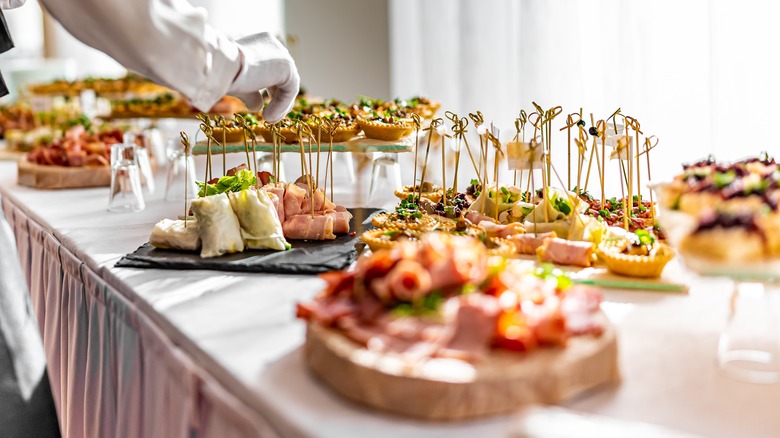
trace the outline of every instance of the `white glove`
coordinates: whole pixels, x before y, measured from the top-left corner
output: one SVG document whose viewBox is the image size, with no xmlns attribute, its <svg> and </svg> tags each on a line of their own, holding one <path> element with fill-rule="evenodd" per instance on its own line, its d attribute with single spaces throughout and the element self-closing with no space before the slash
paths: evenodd
<svg viewBox="0 0 780 438">
<path fill-rule="evenodd" d="M 287 49 L 271 34 L 266 32 L 248 36 L 237 40 L 242 57 L 242 67 L 227 93 L 241 99 L 250 110 L 259 110 L 263 104 L 261 90 L 267 89 L 272 99 L 268 106 L 263 110 L 263 118 L 271 123 L 281 120 L 291 109 L 299 90 L 300 78 L 293 60 Z"/>
</svg>

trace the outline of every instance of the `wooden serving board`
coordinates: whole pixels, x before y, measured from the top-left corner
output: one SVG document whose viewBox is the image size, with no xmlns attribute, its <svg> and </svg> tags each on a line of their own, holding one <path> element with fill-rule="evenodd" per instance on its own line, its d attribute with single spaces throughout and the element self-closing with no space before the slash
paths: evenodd
<svg viewBox="0 0 780 438">
<path fill-rule="evenodd" d="M 108 187 L 111 183 L 111 167 L 70 167 L 41 165 L 29 162 L 24 155 L 18 162 L 18 184 L 35 188 L 46 189 L 82 188 L 91 187 Z"/>
<path fill-rule="evenodd" d="M 308 325 L 304 354 L 308 367 L 320 380 L 350 400 L 392 413 L 432 420 L 458 420 L 507 413 L 531 403 L 556 403 L 601 385 L 620 381 L 617 359 L 617 343 L 614 329 L 602 313 L 605 331 L 599 338 L 587 335 L 570 338 L 567 348 L 541 348 L 529 353 L 494 350 L 488 357 L 474 364 L 454 359 L 429 359 L 420 363 L 410 363 L 396 356 L 373 352 L 351 341 L 339 332 L 314 323 Z"/>
</svg>

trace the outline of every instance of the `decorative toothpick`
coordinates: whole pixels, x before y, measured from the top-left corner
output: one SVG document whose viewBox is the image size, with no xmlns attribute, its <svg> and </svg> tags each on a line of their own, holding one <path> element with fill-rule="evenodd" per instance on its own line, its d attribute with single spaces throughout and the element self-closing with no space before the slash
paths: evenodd
<svg viewBox="0 0 780 438">
<path fill-rule="evenodd" d="M 646 158 L 647 168 L 647 173 L 648 181 L 652 182 L 651 175 L 650 156 L 649 152 L 657 146 L 659 140 L 654 134 L 645 138 L 644 147 L 644 151 L 638 155 L 644 154 Z M 653 192 L 654 191 L 650 190 L 650 203 L 651 217 L 653 225 L 655 225 L 655 206 L 653 196 Z M 650 142 L 652 138 L 655 142 Z"/>
<path fill-rule="evenodd" d="M 419 115 L 413 112 L 412 118 L 415 129 L 415 140 L 414 163 L 414 170 L 413 175 L 412 188 L 417 182 L 417 172 L 418 162 L 419 140 L 419 133 L 421 125 L 421 119 Z"/>
<path fill-rule="evenodd" d="M 186 132 L 182 131 L 180 133 L 180 141 L 184 149 L 185 167 L 185 184 L 184 193 L 185 197 L 184 210 L 184 219 L 185 229 L 187 226 L 187 222 L 189 210 L 189 199 L 188 195 L 189 181 L 189 155 L 191 146 Z"/>
<path fill-rule="evenodd" d="M 236 113 L 233 115 L 237 125 L 241 128 L 246 157 L 246 162 L 248 169 L 252 170 L 253 169 L 250 158 L 249 151 L 248 141 L 249 132 L 252 129 L 247 125 L 246 121 L 242 115 L 238 113 Z"/>
<path fill-rule="evenodd" d="M 430 125 L 422 130 L 428 131 L 428 137 L 423 165 L 419 187 L 419 191 L 417 201 L 418 203 L 422 196 L 423 187 L 427 171 L 427 167 L 430 148 L 433 133 L 436 129 L 442 123 L 442 119 L 438 118 L 431 121 Z"/>
<path fill-rule="evenodd" d="M 222 147 L 223 169 L 223 176 L 225 176 L 227 171 L 226 166 L 226 152 L 227 144 L 226 140 L 227 130 L 227 121 L 223 116 L 219 115 L 215 115 L 216 126 L 221 128 L 222 132 Z"/>
<path fill-rule="evenodd" d="M 327 172 L 331 172 L 330 173 L 331 202 L 335 202 L 334 197 L 334 187 L 333 164 L 333 139 L 338 129 L 338 125 L 330 120 L 328 119 L 323 119 L 325 123 L 329 130 L 329 142 L 328 161 L 329 163 L 326 170 L 326 179 L 327 177 Z"/>
<path fill-rule="evenodd" d="M 566 123 L 564 127 L 560 128 L 560 131 L 567 130 L 567 147 L 568 151 L 567 170 L 567 190 L 571 190 L 571 174 L 572 176 L 571 167 L 571 128 L 579 123 L 581 119 L 581 114 L 577 113 L 572 113 L 567 116 Z M 582 145 L 578 144 L 579 150 L 582 150 Z M 579 184 L 579 175 L 578 177 L 578 186 Z M 579 165 L 579 158 L 578 163 Z"/>
<path fill-rule="evenodd" d="M 207 196 L 208 190 L 208 181 L 210 181 L 211 171 L 211 144 L 213 140 L 212 129 L 210 126 L 204 124 L 200 124 L 200 129 L 204 134 L 207 138 L 207 153 L 205 170 L 204 181 L 204 196 Z"/>
</svg>

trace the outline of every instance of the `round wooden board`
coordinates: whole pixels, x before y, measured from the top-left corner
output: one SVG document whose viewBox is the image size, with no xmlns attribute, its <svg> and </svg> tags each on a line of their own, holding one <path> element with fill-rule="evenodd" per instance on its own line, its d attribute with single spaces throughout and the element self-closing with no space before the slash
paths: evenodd
<svg viewBox="0 0 780 438">
<path fill-rule="evenodd" d="M 93 187 L 109 187 L 111 183 L 111 167 L 70 167 L 41 165 L 29 162 L 24 155 L 18 162 L 17 184 L 35 188 L 48 189 L 80 188 Z"/>
<path fill-rule="evenodd" d="M 506 351 L 493 351 L 489 357 L 475 364 L 453 359 L 430 359 L 420 364 L 410 364 L 395 356 L 372 352 L 351 341 L 339 332 L 311 322 L 308 326 L 304 354 L 308 366 L 318 378 L 344 396 L 354 401 L 397 414 L 432 420 L 458 420 L 511 412 L 528 403 L 556 403 L 603 384 L 620 381 L 617 359 L 617 343 L 614 329 L 603 314 L 599 316 L 606 330 L 600 337 L 580 336 L 571 338 L 566 348 L 540 348 L 528 354 Z"/>
</svg>

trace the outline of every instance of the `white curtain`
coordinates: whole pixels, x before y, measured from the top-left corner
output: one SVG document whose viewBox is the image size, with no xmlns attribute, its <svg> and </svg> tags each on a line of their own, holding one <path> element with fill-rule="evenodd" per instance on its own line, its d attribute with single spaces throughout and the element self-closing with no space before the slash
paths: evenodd
<svg viewBox="0 0 780 438">
<path fill-rule="evenodd" d="M 606 118 L 617 108 L 639 120 L 643 131 L 661 139 L 652 156 L 653 180 L 667 179 L 680 169 L 680 164 L 714 153 L 718 158 L 734 159 L 765 150 L 779 154 L 773 122 L 780 97 L 780 64 L 773 54 L 773 45 L 780 40 L 780 3 L 767 0 L 730 1 L 724 0 L 587 0 L 390 0 L 392 76 L 393 94 L 401 96 L 423 94 L 442 101 L 445 108 L 464 114 L 478 109 L 502 128 L 502 138 L 514 135 L 513 121 L 521 108 L 530 112 L 532 100 L 547 108 L 561 104 L 565 112 L 556 121 L 559 128 L 564 123 L 566 113 L 583 110 L 587 120 L 592 111 L 596 120 Z M 566 139 L 562 133 L 553 140 L 553 159 L 563 178 L 566 171 Z M 620 191 L 616 169 L 607 184 Z"/>
</svg>

